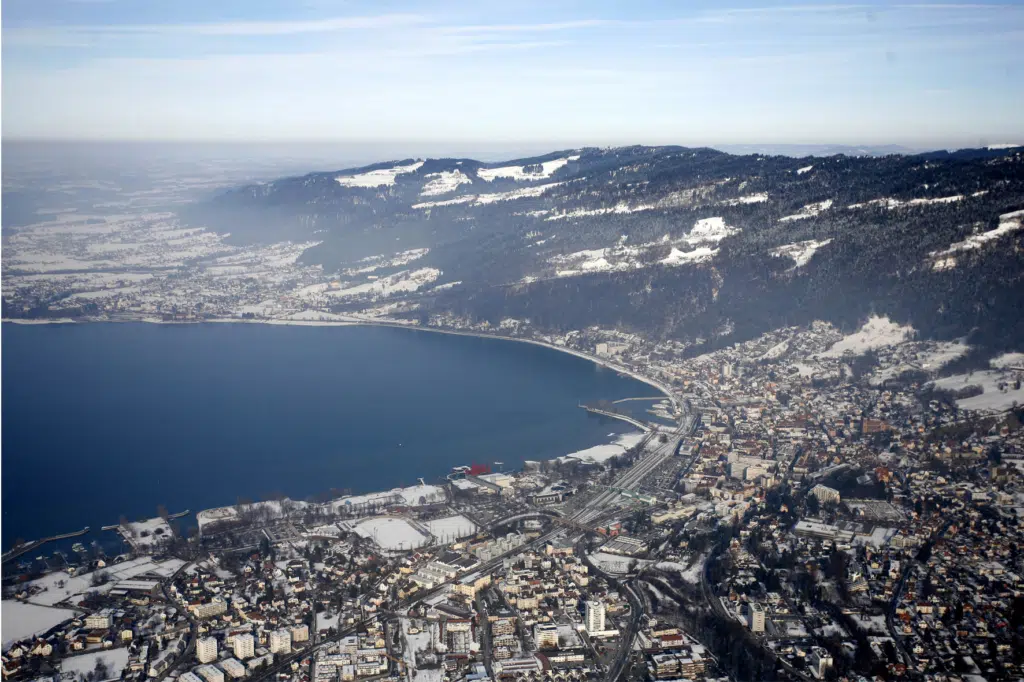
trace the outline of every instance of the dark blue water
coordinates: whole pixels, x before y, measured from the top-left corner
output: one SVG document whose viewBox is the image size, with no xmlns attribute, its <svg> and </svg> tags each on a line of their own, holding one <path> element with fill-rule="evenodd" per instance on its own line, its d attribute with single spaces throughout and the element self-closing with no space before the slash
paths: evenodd
<svg viewBox="0 0 1024 682">
<path fill-rule="evenodd" d="M 500 461 L 515 469 L 526 459 L 547 459 L 610 440 L 607 434 L 630 428 L 626 424 L 595 419 L 577 407 L 580 402 L 651 394 L 652 388 L 579 358 L 529 344 L 375 327 L 286 327 L 228 324 L 189 325 L 107 324 L 26 326 L 2 325 L 2 490 L 3 544 L 117 522 L 120 515 L 133 519 L 154 516 L 160 503 L 173 512 L 233 504 L 240 496 L 257 500 L 279 492 L 299 500 L 334 488 L 364 492 L 441 479 L 454 465 Z"/>
</svg>

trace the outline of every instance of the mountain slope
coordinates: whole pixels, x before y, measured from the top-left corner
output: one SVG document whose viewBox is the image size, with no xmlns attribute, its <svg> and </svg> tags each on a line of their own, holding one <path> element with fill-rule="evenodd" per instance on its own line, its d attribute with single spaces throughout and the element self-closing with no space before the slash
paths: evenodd
<svg viewBox="0 0 1024 682">
<path fill-rule="evenodd" d="M 686 341 L 698 350 L 750 338 L 774 328 L 825 319 L 849 328 L 873 312 L 912 324 L 923 336 L 946 339 L 967 336 L 978 346 L 999 350 L 1024 345 L 1024 236 L 1018 211 L 1024 207 L 1024 154 L 1020 148 L 869 157 L 736 156 L 710 149 L 639 147 L 565 150 L 538 157 L 488 164 L 468 159 L 407 159 L 239 188 L 198 209 L 192 218 L 229 232 L 238 241 L 318 241 L 302 255 L 303 262 L 350 273 L 360 259 L 428 248 L 416 266 L 438 272 L 432 288 L 389 296 L 389 300 L 407 299 L 409 314 L 424 320 L 441 314 L 497 324 L 506 317 L 529 321 L 539 329 L 564 331 L 598 325 Z M 375 271 L 374 278 L 402 271 L 397 268 Z M 355 303 L 329 304 L 340 313 Z"/>
</svg>

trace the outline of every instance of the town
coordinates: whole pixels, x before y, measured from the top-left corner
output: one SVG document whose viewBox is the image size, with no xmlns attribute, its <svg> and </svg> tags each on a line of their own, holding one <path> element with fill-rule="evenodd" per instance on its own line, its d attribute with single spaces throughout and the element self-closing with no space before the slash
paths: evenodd
<svg viewBox="0 0 1024 682">
<path fill-rule="evenodd" d="M 127 551 L 114 557 L 86 549 L 55 571 L 48 561 L 4 560 L 4 617 L 4 679 L 133 680 L 327 682 L 390 679 L 399 682 L 469 682 L 497 680 L 1012 679 L 1024 674 L 1017 632 L 1024 619 L 1021 576 L 1024 440 L 1019 403 L 1024 357 L 1010 353 L 992 361 L 991 370 L 929 381 L 929 372 L 967 352 L 964 345 L 914 341 L 913 330 L 876 317 L 845 337 L 828 324 L 779 330 L 762 338 L 694 357 L 626 335 L 594 329 L 557 339 L 539 338 L 522 323 L 505 325 L 502 334 L 556 345 L 650 381 L 665 397 L 589 407 L 599 419 L 626 419 L 643 428 L 616 448 L 525 465 L 520 472 L 493 471 L 488 465 L 458 467 L 439 482 L 316 503 L 277 499 L 199 511 L 195 536 L 183 535 L 170 515 L 116 525 Z M 459 330 L 458 320 L 434 322 Z"/>
</svg>

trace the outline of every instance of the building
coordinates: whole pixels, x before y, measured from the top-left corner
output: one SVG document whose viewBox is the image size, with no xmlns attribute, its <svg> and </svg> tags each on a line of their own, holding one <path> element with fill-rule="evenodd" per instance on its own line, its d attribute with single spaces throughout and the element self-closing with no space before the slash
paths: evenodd
<svg viewBox="0 0 1024 682">
<path fill-rule="evenodd" d="M 234 654 L 236 658 L 244 660 L 255 656 L 255 640 L 252 634 L 246 633 L 244 634 L 235 635 L 234 640 Z"/>
<path fill-rule="evenodd" d="M 217 640 L 212 637 L 205 637 L 199 639 L 196 644 L 196 656 L 199 662 L 205 664 L 210 663 L 216 660 L 218 655 L 218 647 Z"/>
<path fill-rule="evenodd" d="M 96 630 L 101 630 L 109 629 L 113 623 L 112 617 L 109 611 L 104 610 L 99 612 L 88 615 L 85 619 L 84 623 L 85 629 Z"/>
<path fill-rule="evenodd" d="M 224 672 L 219 668 L 213 665 L 203 665 L 196 668 L 195 672 L 206 682 L 225 682 Z"/>
<path fill-rule="evenodd" d="M 605 631 L 605 620 L 606 612 L 604 603 L 600 601 L 585 601 L 584 622 L 587 632 L 592 634 Z"/>
<path fill-rule="evenodd" d="M 763 606 L 759 603 L 753 602 L 748 605 L 748 625 L 751 631 L 755 633 L 763 633 L 765 629 L 765 614 Z"/>
<path fill-rule="evenodd" d="M 227 605 L 224 599 L 220 597 L 215 597 L 208 603 L 199 605 L 194 608 L 195 617 L 199 619 L 204 619 L 225 613 L 227 610 Z"/>
<path fill-rule="evenodd" d="M 819 679 L 823 679 L 828 669 L 833 666 L 833 660 L 828 651 L 821 647 L 815 646 L 811 650 L 808 660 L 810 671 Z"/>
<path fill-rule="evenodd" d="M 202 678 L 192 672 L 183 672 L 178 678 L 179 682 L 203 682 Z M 151 674 L 154 678 L 156 676 Z"/>
<path fill-rule="evenodd" d="M 840 493 L 835 489 L 819 484 L 813 487 L 808 494 L 815 496 L 820 503 L 834 503 L 838 504 L 840 501 Z"/>
<path fill-rule="evenodd" d="M 290 629 L 291 643 L 306 642 L 309 640 L 309 630 L 308 625 L 304 624 L 292 626 Z"/>
<path fill-rule="evenodd" d="M 269 650 L 271 654 L 286 653 L 290 653 L 291 649 L 291 636 L 288 630 L 281 629 L 272 631 L 269 636 Z"/>
<path fill-rule="evenodd" d="M 559 644 L 558 629 L 556 625 L 549 623 L 538 623 L 534 628 L 534 638 L 538 649 L 557 649 Z"/>
<path fill-rule="evenodd" d="M 221 662 L 220 665 L 226 674 L 232 678 L 243 678 L 246 674 L 246 667 L 235 658 L 230 658 Z"/>
</svg>

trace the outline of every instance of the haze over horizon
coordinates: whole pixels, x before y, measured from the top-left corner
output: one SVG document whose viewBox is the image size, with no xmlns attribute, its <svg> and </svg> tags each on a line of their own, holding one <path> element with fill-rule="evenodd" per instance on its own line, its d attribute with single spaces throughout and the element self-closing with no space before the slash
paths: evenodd
<svg viewBox="0 0 1024 682">
<path fill-rule="evenodd" d="M 115 0 L 101 2 L 8 0 L 3 17 L 3 113 L 5 138 L 251 141 L 419 140 L 428 145 L 542 150 L 542 140 L 555 147 L 644 143 L 721 147 L 740 144 L 897 144 L 919 149 L 1021 142 L 1024 58 L 1016 48 L 1024 31 L 1024 8 L 1012 3 L 891 5 L 887 3 L 769 6 L 633 2 L 627 8 L 612 2 L 521 3 L 480 7 L 439 2 L 252 2 L 141 4 Z"/>
</svg>

